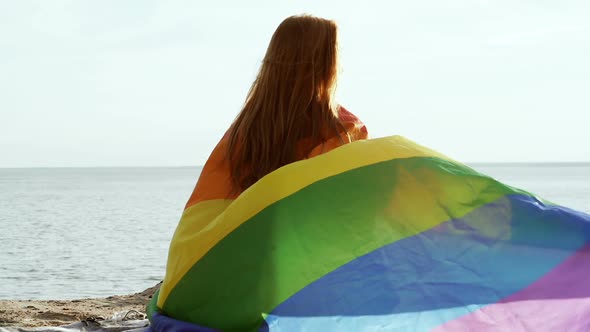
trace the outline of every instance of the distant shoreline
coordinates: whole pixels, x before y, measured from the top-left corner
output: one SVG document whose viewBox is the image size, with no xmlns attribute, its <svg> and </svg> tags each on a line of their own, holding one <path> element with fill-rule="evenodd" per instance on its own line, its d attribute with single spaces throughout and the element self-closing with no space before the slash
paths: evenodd
<svg viewBox="0 0 590 332">
<path fill-rule="evenodd" d="M 8 167 L 0 166 L 0 170 L 22 170 L 26 169 L 35 170 L 52 170 L 65 169 L 63 170 L 72 169 L 86 169 L 90 170 L 99 169 L 202 169 L 204 166 L 35 166 L 13 167 Z"/>
<path fill-rule="evenodd" d="M 530 167 L 534 166 L 543 167 L 590 167 L 590 162 L 477 162 L 469 163 L 469 162 L 465 165 L 474 166 L 499 167 L 499 166 L 510 167 Z"/>
</svg>

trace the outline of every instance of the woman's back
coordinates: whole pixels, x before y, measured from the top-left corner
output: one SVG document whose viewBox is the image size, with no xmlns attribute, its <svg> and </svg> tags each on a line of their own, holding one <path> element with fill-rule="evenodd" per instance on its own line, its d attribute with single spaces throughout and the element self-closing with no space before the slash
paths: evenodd
<svg viewBox="0 0 590 332">
<path fill-rule="evenodd" d="M 242 191 L 235 191 L 232 183 L 230 159 L 226 157 L 228 148 L 229 137 L 226 133 L 211 154 L 208 160 L 204 166 L 196 186 L 186 206 L 188 207 L 202 201 L 217 199 L 232 199 L 238 196 Z M 343 130 L 333 133 L 333 135 L 319 145 L 314 143 L 311 138 L 303 139 L 297 144 L 297 154 L 296 159 L 300 160 L 314 157 L 327 152 L 344 144 L 357 140 L 366 139 L 368 135 L 367 129 L 361 121 L 353 114 L 344 108 L 340 106 L 339 115 Z M 281 149 L 281 145 L 276 145 L 276 150 Z"/>
</svg>

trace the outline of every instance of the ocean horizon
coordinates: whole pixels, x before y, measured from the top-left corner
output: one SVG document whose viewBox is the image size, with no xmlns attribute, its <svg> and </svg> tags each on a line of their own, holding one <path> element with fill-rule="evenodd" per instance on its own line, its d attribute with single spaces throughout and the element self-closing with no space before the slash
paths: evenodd
<svg viewBox="0 0 590 332">
<path fill-rule="evenodd" d="M 164 276 L 169 242 L 200 173 L 202 166 L 120 167 L 62 167 L 0 168 L 0 225 L 4 231 L 0 233 L 0 299 L 69 299 L 128 294 L 141 291 L 159 282 Z M 510 163 L 478 163 L 466 164 L 511 186 L 524 189 L 554 203 L 590 213 L 590 162 Z"/>
<path fill-rule="evenodd" d="M 74 166 L 15 166 L 17 167 L 9 166 L 0 166 L 0 170 L 5 169 L 75 169 L 112 168 L 116 169 L 119 168 L 123 169 L 132 168 L 136 168 L 140 169 L 145 168 L 201 168 L 205 165 L 150 165 L 146 166 L 138 165 L 108 165 L 82 166 L 76 165 Z M 476 161 L 474 162 L 462 162 L 462 163 L 471 167 L 484 166 L 564 166 L 590 166 L 590 161 L 564 161 L 566 162 L 558 161 L 521 162 L 513 161 Z"/>
</svg>

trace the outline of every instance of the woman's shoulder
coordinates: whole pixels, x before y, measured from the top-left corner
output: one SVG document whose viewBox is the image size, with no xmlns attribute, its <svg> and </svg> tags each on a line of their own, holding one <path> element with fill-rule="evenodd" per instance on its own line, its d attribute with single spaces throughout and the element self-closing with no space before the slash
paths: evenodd
<svg viewBox="0 0 590 332">
<path fill-rule="evenodd" d="M 357 116 L 341 105 L 339 105 L 338 109 L 338 113 L 339 119 L 343 122 L 360 122 L 360 120 Z"/>
<path fill-rule="evenodd" d="M 368 138 L 368 131 L 364 123 L 354 114 L 348 110 L 344 107 L 340 105 L 339 108 L 339 119 L 342 124 L 348 133 L 352 136 L 353 140 L 366 139 Z"/>
</svg>

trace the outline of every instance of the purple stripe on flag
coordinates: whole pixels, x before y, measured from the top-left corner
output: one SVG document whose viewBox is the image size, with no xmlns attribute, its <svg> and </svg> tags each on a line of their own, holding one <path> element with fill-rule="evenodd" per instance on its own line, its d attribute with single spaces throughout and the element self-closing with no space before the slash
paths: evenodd
<svg viewBox="0 0 590 332">
<path fill-rule="evenodd" d="M 554 269 L 528 287 L 498 302 L 484 307 L 474 311 L 470 314 L 456 319 L 439 326 L 433 330 L 437 332 L 464 331 L 590 331 L 590 245 L 586 245 Z"/>
</svg>

